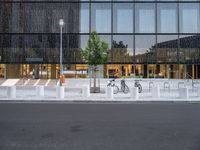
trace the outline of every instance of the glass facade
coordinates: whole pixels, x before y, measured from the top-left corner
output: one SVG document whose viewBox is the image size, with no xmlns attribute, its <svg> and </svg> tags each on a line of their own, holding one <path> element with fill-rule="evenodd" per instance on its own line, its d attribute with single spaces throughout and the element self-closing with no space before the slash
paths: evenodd
<svg viewBox="0 0 200 150">
<path fill-rule="evenodd" d="M 189 70 L 193 70 L 191 75 L 195 78 L 200 78 L 200 2 L 196 0 L 103 0 L 25 0 L 11 0 L 7 1 L 0 1 L 0 71 L 6 69 L 7 64 L 17 64 L 21 70 L 28 68 L 33 69 L 26 66 L 30 64 L 46 64 L 45 70 L 50 70 L 58 68 L 59 60 L 60 36 L 59 19 L 63 18 L 65 22 L 63 29 L 63 64 L 66 64 L 67 69 L 79 67 L 79 71 L 81 63 L 85 71 L 85 63 L 81 56 L 81 49 L 85 48 L 90 34 L 94 30 L 98 32 L 101 38 L 109 43 L 109 48 L 110 56 L 105 69 L 104 77 L 113 76 L 109 74 L 115 70 L 121 70 L 125 76 L 132 75 L 137 76 L 150 77 L 161 76 L 159 77 L 181 78 L 185 77 Z M 48 73 L 48 78 L 53 77 Z M 117 68 L 119 69 L 112 69 L 112 67 Z M 67 66 L 72 65 L 73 67 Z"/>
</svg>

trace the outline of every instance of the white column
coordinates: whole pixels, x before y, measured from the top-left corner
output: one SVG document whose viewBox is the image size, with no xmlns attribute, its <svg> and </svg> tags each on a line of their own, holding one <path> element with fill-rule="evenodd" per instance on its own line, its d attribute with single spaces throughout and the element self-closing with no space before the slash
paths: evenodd
<svg viewBox="0 0 200 150">
<path fill-rule="evenodd" d="M 8 98 L 16 98 L 16 86 L 8 86 L 7 89 L 7 94 Z"/>
<path fill-rule="evenodd" d="M 85 97 L 90 97 L 90 87 L 88 86 L 83 86 L 82 89 L 82 96 Z"/>
<path fill-rule="evenodd" d="M 109 99 L 113 99 L 113 87 L 109 87 L 111 86 L 107 87 L 106 88 L 106 98 Z"/>
<path fill-rule="evenodd" d="M 189 97 L 189 91 L 188 93 L 189 89 L 186 87 L 184 88 L 179 88 L 178 90 L 179 94 L 179 98 L 184 99 L 188 99 Z"/>
<path fill-rule="evenodd" d="M 160 87 L 158 86 L 154 86 L 151 91 L 153 99 L 154 98 L 160 98 Z"/>
<path fill-rule="evenodd" d="M 131 99 L 135 100 L 139 99 L 139 95 L 138 88 L 136 87 L 131 87 L 130 92 Z"/>
<path fill-rule="evenodd" d="M 59 99 L 63 99 L 64 97 L 64 93 L 65 87 L 63 86 L 57 86 L 56 89 L 56 98 Z"/>
<path fill-rule="evenodd" d="M 36 86 L 36 96 L 39 97 L 44 97 L 44 86 Z"/>
</svg>

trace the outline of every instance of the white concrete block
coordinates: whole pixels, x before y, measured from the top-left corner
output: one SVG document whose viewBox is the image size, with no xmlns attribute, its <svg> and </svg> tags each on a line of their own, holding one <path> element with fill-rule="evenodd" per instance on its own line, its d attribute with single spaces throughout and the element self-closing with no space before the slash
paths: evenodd
<svg viewBox="0 0 200 150">
<path fill-rule="evenodd" d="M 197 90 L 197 96 L 200 97 L 200 87 L 198 87 Z"/>
<path fill-rule="evenodd" d="M 138 88 L 136 87 L 131 87 L 130 92 L 131 99 L 135 100 L 139 99 L 139 97 Z"/>
<path fill-rule="evenodd" d="M 179 88 L 178 90 L 179 94 L 179 98 L 184 99 L 188 99 L 189 97 L 189 90 L 186 86 L 185 88 Z"/>
<path fill-rule="evenodd" d="M 44 97 L 44 86 L 36 86 L 36 96 L 39 97 Z"/>
<path fill-rule="evenodd" d="M 83 86 L 82 89 L 82 96 L 85 97 L 90 97 L 90 87 L 88 86 Z"/>
<path fill-rule="evenodd" d="M 59 99 L 63 99 L 64 97 L 64 92 L 65 94 L 64 90 L 65 92 L 65 87 L 63 86 L 57 86 L 56 89 L 56 98 Z"/>
<path fill-rule="evenodd" d="M 109 99 L 113 99 L 113 87 L 109 86 L 110 87 L 106 87 L 106 98 Z"/>
<path fill-rule="evenodd" d="M 158 86 L 154 86 L 151 91 L 153 99 L 154 98 L 160 98 L 160 87 Z"/>
<path fill-rule="evenodd" d="M 7 94 L 8 98 L 16 98 L 16 86 L 8 86 L 7 89 Z"/>
</svg>

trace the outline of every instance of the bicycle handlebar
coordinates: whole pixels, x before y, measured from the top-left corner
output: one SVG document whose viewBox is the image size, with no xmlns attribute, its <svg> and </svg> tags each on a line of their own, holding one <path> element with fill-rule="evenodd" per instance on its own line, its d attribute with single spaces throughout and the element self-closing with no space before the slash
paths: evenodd
<svg viewBox="0 0 200 150">
<path fill-rule="evenodd" d="M 136 79 L 133 81 L 143 81 L 140 79 Z"/>
</svg>

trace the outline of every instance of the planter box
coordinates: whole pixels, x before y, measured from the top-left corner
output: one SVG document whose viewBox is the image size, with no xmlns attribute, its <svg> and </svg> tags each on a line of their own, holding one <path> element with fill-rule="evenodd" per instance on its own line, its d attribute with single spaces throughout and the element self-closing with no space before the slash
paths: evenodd
<svg viewBox="0 0 200 150">
<path fill-rule="evenodd" d="M 90 88 L 90 93 L 100 93 L 100 87 L 95 87 L 97 88 L 91 87 Z"/>
</svg>

